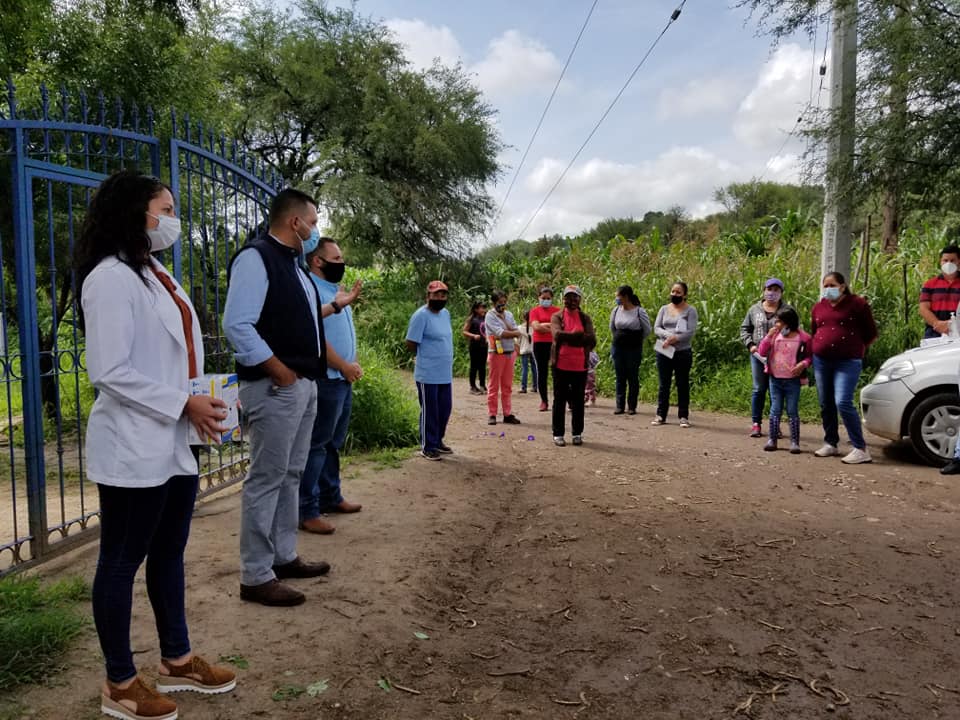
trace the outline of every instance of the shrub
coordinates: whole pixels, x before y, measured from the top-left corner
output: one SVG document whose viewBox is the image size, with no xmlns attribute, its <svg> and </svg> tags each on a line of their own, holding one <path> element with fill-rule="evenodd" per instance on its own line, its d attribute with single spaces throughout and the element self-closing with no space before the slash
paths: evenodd
<svg viewBox="0 0 960 720">
<path fill-rule="evenodd" d="M 393 361 L 381 351 L 362 342 L 359 347 L 359 359 L 364 371 L 364 377 L 353 386 L 353 403 L 349 431 L 344 452 L 361 452 L 376 449 L 409 447 L 417 444 L 419 437 L 419 405 L 407 381 L 393 368 Z"/>
</svg>

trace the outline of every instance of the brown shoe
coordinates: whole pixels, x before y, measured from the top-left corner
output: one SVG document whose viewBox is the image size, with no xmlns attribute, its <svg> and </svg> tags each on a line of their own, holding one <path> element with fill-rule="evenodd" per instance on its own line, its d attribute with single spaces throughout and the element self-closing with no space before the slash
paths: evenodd
<svg viewBox="0 0 960 720">
<path fill-rule="evenodd" d="M 345 500 L 337 504 L 329 507 L 327 510 L 329 512 L 346 514 L 359 512 L 362 508 L 361 504 L 349 502 Z"/>
<path fill-rule="evenodd" d="M 308 532 L 317 534 L 328 535 L 335 532 L 335 526 L 320 517 L 311 518 L 300 523 L 299 528 Z"/>
<path fill-rule="evenodd" d="M 240 596 L 242 600 L 259 603 L 268 606 L 295 606 L 304 603 L 306 598 L 304 594 L 281 583 L 276 578 L 260 585 L 250 586 L 240 584 Z"/>
<path fill-rule="evenodd" d="M 329 571 L 331 566 L 326 562 L 322 561 L 314 563 L 308 563 L 304 561 L 298 556 L 291 562 L 281 565 L 274 566 L 273 570 L 278 579 L 299 578 L 311 578 L 326 575 Z"/>
<path fill-rule="evenodd" d="M 106 715 L 123 720 L 176 720 L 178 716 L 176 704 L 145 685 L 138 675 L 131 685 L 124 689 L 117 688 L 108 682 L 106 686 L 106 692 L 101 692 L 101 711 Z"/>
<path fill-rule="evenodd" d="M 162 693 L 182 691 L 194 691 L 206 694 L 217 694 L 229 692 L 236 687 L 236 674 L 231 670 L 221 666 L 211 666 L 201 657 L 194 654 L 189 661 L 180 665 L 174 665 L 165 659 L 161 659 L 162 668 L 166 670 L 166 675 L 162 670 L 157 679 L 157 690 Z"/>
</svg>

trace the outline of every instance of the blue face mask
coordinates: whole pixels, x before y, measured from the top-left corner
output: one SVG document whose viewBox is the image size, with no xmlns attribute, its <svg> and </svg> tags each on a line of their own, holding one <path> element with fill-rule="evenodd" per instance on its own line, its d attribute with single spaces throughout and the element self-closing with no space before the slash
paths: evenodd
<svg viewBox="0 0 960 720">
<path fill-rule="evenodd" d="M 615 300 L 615 304 L 619 306 L 620 305 L 622 305 L 622 301 L 620 297 L 616 297 Z"/>
<path fill-rule="evenodd" d="M 780 332 L 782 336 L 786 337 L 790 334 L 791 330 L 789 327 L 785 326 L 781 328 Z"/>
<path fill-rule="evenodd" d="M 541 307 L 547 308 L 551 306 L 552 304 L 552 300 L 550 299 L 540 299 L 540 303 Z"/>
<path fill-rule="evenodd" d="M 841 293 L 840 288 L 836 287 L 827 287 L 823 288 L 822 295 L 826 300 L 833 301 L 839 299 Z"/>
</svg>

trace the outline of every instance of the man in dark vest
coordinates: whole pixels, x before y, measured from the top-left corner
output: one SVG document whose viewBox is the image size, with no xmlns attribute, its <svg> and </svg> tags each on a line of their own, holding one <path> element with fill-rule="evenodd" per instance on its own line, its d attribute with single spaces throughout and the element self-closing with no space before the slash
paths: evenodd
<svg viewBox="0 0 960 720">
<path fill-rule="evenodd" d="M 317 405 L 317 379 L 326 374 L 326 348 L 318 292 L 299 264 L 302 253 L 315 247 L 319 239 L 316 201 L 300 191 L 287 188 L 274 198 L 269 211 L 269 232 L 250 240 L 231 260 L 223 323 L 224 332 L 235 351 L 241 403 L 249 426 L 250 464 L 243 488 L 240 548 L 242 568 L 240 596 L 244 600 L 275 606 L 297 605 L 305 601 L 305 595 L 280 581 L 289 578 L 308 578 L 326 574 L 330 567 L 326 562 L 308 563 L 296 555 L 299 481 L 306 462 Z"/>
</svg>

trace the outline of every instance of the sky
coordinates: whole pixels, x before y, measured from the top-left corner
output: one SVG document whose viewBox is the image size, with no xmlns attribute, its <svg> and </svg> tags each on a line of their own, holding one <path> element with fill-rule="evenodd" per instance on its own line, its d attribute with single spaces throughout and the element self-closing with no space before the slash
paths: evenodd
<svg viewBox="0 0 960 720">
<path fill-rule="evenodd" d="M 694 218 L 722 209 L 712 198 L 716 188 L 753 178 L 794 183 L 800 179 L 803 141 L 789 135 L 807 104 L 829 104 L 829 84 L 820 92 L 819 66 L 823 60 L 824 28 L 815 41 L 804 35 L 773 45 L 770 38 L 757 35 L 755 23 L 730 0 L 690 0 L 538 215 L 536 209 L 667 22 L 680 0 L 599 0 L 496 225 L 485 236 L 473 239 L 474 246 L 558 234 L 572 236 L 608 217 L 642 217 L 644 213 L 681 206 Z M 504 173 L 489 192 L 499 207 L 594 0 L 356 0 L 356 11 L 387 24 L 415 67 L 428 67 L 434 60 L 461 65 L 497 113 L 495 123 L 505 147 L 499 158 Z"/>
</svg>

